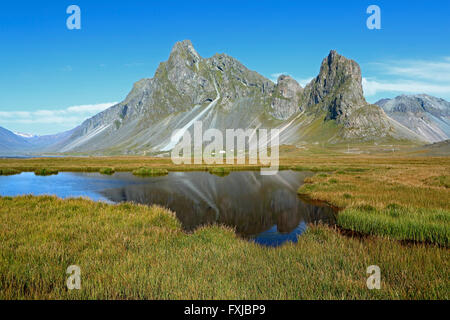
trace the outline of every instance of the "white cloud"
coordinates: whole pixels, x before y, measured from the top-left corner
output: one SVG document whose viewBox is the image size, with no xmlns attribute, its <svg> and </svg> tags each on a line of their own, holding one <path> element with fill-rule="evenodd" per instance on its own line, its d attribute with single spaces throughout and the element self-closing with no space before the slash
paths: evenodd
<svg viewBox="0 0 450 320">
<path fill-rule="evenodd" d="M 72 106 L 66 109 L 70 113 L 74 112 L 81 113 L 85 112 L 90 113 L 97 113 L 102 111 L 117 103 L 118 102 L 114 102 L 112 103 L 104 103 L 100 104 L 86 105 Z"/>
<path fill-rule="evenodd" d="M 0 115 L 1 123 L 16 124 L 49 124 L 73 126 L 80 124 L 88 118 L 118 103 L 116 102 L 111 102 L 109 103 L 105 103 L 73 106 L 63 109 L 50 110 L 44 109 L 33 111 L 0 111 Z"/>
<path fill-rule="evenodd" d="M 450 84 L 436 84 L 424 82 L 416 81 L 405 80 L 391 81 L 382 81 L 374 80 L 363 78 L 362 83 L 365 95 L 372 96 L 380 92 L 393 92 L 416 93 L 424 93 L 445 95 L 446 94 L 450 94 Z"/>
<path fill-rule="evenodd" d="M 363 78 L 363 87 L 366 96 L 373 96 L 381 92 L 425 93 L 444 96 L 450 96 L 450 57 L 445 57 L 437 61 L 417 60 L 404 60 L 372 63 L 368 66 L 376 68 L 377 77 Z"/>
<path fill-rule="evenodd" d="M 380 69 L 385 74 L 408 78 L 421 79 L 436 81 L 445 81 L 450 82 L 450 57 L 445 57 L 440 61 L 412 60 L 390 61 L 386 63 L 373 63 L 373 65 Z"/>
</svg>

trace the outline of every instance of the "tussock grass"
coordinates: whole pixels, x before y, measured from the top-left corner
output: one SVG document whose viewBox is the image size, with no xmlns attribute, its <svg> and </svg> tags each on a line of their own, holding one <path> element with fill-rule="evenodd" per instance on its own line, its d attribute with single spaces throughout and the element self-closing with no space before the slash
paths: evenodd
<svg viewBox="0 0 450 320">
<path fill-rule="evenodd" d="M 313 199 L 325 201 L 333 205 L 345 209 L 338 214 L 337 224 L 343 228 L 374 235 L 379 235 L 401 240 L 425 241 L 449 247 L 450 221 L 450 191 L 446 185 L 445 173 L 450 171 L 449 161 L 441 159 L 430 159 L 429 163 L 418 163 L 415 159 L 401 165 L 396 165 L 394 160 L 390 166 L 373 165 L 365 170 L 357 169 L 338 169 L 327 176 L 319 174 L 305 180 L 306 184 L 301 187 L 298 192 Z"/>
<path fill-rule="evenodd" d="M 0 169 L 0 175 L 12 175 L 18 174 L 22 173 L 18 170 L 6 168 L 4 169 Z"/>
<path fill-rule="evenodd" d="M 54 175 L 58 174 L 58 171 L 54 169 L 42 168 L 38 169 L 37 169 L 34 171 L 35 175 L 43 176 Z"/>
<path fill-rule="evenodd" d="M 167 169 L 153 168 L 147 168 L 143 167 L 138 169 L 132 171 L 132 174 L 136 176 L 161 176 L 169 174 Z"/>
<path fill-rule="evenodd" d="M 310 227 L 297 244 L 287 244 L 277 248 L 265 248 L 238 238 L 232 230 L 217 226 L 202 227 L 191 234 L 183 233 L 179 223 L 172 213 L 159 207 L 128 204 L 113 205 L 81 199 L 60 199 L 48 196 L 26 196 L 17 198 L 6 197 L 0 198 L 0 299 L 449 299 L 449 249 L 417 244 L 408 246 L 386 239 L 365 239 L 347 238 L 329 227 L 318 226 Z M 66 287 L 67 267 L 74 264 L 81 267 L 81 290 L 69 291 Z M 368 290 L 366 268 L 373 263 L 381 267 L 381 290 Z"/>
<path fill-rule="evenodd" d="M 381 210 L 376 209 L 370 210 L 366 208 L 352 208 L 342 211 L 338 216 L 337 223 L 342 227 L 346 229 L 362 232 L 366 234 L 381 235 L 400 240 L 408 240 L 434 243 L 448 247 L 450 238 L 450 212 L 442 209 L 409 209 L 396 205 L 388 205 L 385 209 Z"/>
<path fill-rule="evenodd" d="M 229 168 L 219 167 L 212 167 L 214 168 L 209 168 L 208 171 L 211 175 L 212 174 L 223 177 L 229 175 L 231 171 Z"/>
<path fill-rule="evenodd" d="M 115 172 L 114 168 L 104 167 L 106 168 L 101 168 L 99 169 L 99 173 L 106 175 L 111 175 L 115 173 Z"/>
</svg>

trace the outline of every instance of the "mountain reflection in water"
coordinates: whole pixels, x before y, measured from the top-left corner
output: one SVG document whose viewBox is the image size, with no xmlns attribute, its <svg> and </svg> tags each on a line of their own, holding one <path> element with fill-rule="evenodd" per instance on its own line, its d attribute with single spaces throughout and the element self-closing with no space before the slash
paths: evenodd
<svg viewBox="0 0 450 320">
<path fill-rule="evenodd" d="M 307 223 L 321 221 L 325 223 L 334 223 L 335 216 L 331 207 L 314 205 L 303 202 L 297 195 L 297 189 L 311 173 L 291 171 L 281 171 L 272 176 L 262 176 L 259 171 L 235 171 L 224 177 L 220 177 L 204 172 L 171 172 L 168 176 L 148 178 L 134 178 L 145 180 L 145 183 L 131 184 L 101 191 L 101 195 L 114 202 L 131 201 L 143 204 L 157 204 L 168 208 L 175 212 L 185 230 L 192 231 L 199 226 L 214 223 L 221 224 L 234 228 L 238 234 L 246 238 L 250 238 L 260 244 L 277 246 L 287 241 L 295 242 L 298 235 L 305 231 Z"/>
<path fill-rule="evenodd" d="M 143 204 L 157 204 L 168 208 L 175 212 L 185 230 L 192 231 L 199 226 L 207 224 L 218 223 L 234 228 L 239 235 L 263 245 L 277 246 L 287 241 L 297 242 L 297 236 L 304 232 L 308 223 L 320 221 L 327 223 L 334 223 L 334 212 L 330 207 L 307 204 L 298 197 L 297 190 L 305 178 L 313 174 L 309 172 L 281 171 L 272 176 L 262 176 L 259 171 L 235 171 L 224 177 L 220 177 L 206 172 L 171 172 L 166 176 L 141 178 L 125 172 L 120 172 L 110 176 L 93 173 L 75 173 L 65 172 L 50 176 L 36 176 L 32 171 L 10 176 L 0 176 L 0 195 L 4 196 L 52 194 L 62 198 L 83 196 L 96 200 L 115 202 L 131 201 Z"/>
</svg>

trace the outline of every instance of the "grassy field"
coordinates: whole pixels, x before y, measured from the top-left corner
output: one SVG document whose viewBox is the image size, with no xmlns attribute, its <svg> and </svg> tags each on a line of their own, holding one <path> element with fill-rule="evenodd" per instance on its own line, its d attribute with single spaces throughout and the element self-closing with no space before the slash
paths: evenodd
<svg viewBox="0 0 450 320">
<path fill-rule="evenodd" d="M 50 169 L 62 172 L 98 172 L 102 169 L 109 168 L 116 172 L 131 171 L 141 168 L 155 168 L 166 169 L 170 171 L 190 171 L 207 170 L 214 167 L 222 167 L 228 170 L 257 170 L 262 166 L 249 164 L 241 165 L 193 165 L 174 165 L 170 158 L 133 156 L 119 156 L 115 157 L 66 157 L 11 159 L 0 158 L 0 172 L 9 170 L 13 173 L 28 172 L 33 172 L 40 169 Z M 450 157 L 412 157 L 405 153 L 400 153 L 394 156 L 389 154 L 356 155 L 352 154 L 346 155 L 331 152 L 327 153 L 317 151 L 313 153 L 307 153 L 303 154 L 297 150 L 292 155 L 288 148 L 280 157 L 280 170 L 289 169 L 320 171 L 347 170 L 410 166 L 420 167 L 435 166 L 441 164 L 448 168 L 450 164 Z"/>
<path fill-rule="evenodd" d="M 318 174 L 311 178 L 307 179 L 305 184 L 299 189 L 299 193 L 307 196 L 312 199 L 320 200 L 343 209 L 339 214 L 337 224 L 343 228 L 368 234 L 380 235 L 400 240 L 420 241 L 433 243 L 448 247 L 450 240 L 450 191 L 448 183 L 450 168 L 450 164 L 448 158 L 429 158 L 425 161 L 414 159 L 399 163 L 392 162 L 387 165 L 381 164 L 363 165 L 358 168 L 352 167 L 345 169 L 330 170 L 329 174 Z"/>
<path fill-rule="evenodd" d="M 265 248 L 238 238 L 232 230 L 218 226 L 204 227 L 191 234 L 183 233 L 174 215 L 164 209 L 130 204 L 111 205 L 79 199 L 62 200 L 52 197 L 0 197 L 0 299 L 80 299 L 134 299 L 138 298 L 159 299 L 383 299 L 448 299 L 450 290 L 449 247 L 450 216 L 449 157 L 421 157 L 405 154 L 344 155 L 331 152 L 300 155 L 286 151 L 280 161 L 280 169 L 317 171 L 298 191 L 310 201 L 322 201 L 340 208 L 338 227 L 312 226 L 297 244 L 287 244 L 277 248 Z M 118 171 L 144 170 L 154 172 L 178 170 L 206 170 L 213 174 L 225 175 L 231 170 L 257 170 L 258 166 L 175 166 L 166 158 L 122 157 L 75 157 L 70 158 L 20 159 L 0 159 L 0 173 L 14 174 L 24 171 L 85 171 L 109 174 Z M 68 291 L 65 285 L 67 267 L 73 264 L 80 265 L 82 272 L 82 290 Z M 368 290 L 366 286 L 366 268 L 370 265 L 379 265 L 382 273 L 382 290 Z"/>
<path fill-rule="evenodd" d="M 142 169 L 157 169 L 173 171 L 194 171 L 201 170 L 206 171 L 212 166 L 202 165 L 177 165 L 173 164 L 170 158 L 147 157 L 135 156 L 123 156 L 119 157 L 66 157 L 44 158 L 14 159 L 0 159 L 0 175 L 4 171 L 5 174 L 16 174 L 22 172 L 33 172 L 39 170 L 55 170 L 61 172 L 99 172 L 105 169 L 109 169 L 116 172 L 132 171 Z M 228 165 L 227 167 L 233 170 L 255 170 L 261 167 L 253 165 Z"/>
<path fill-rule="evenodd" d="M 38 197 L 27 196 L 14 198 L 6 197 L 0 198 L 0 242 L 0 299 L 301 299 L 448 299 L 450 290 L 449 249 L 423 245 L 405 246 L 398 242 L 381 238 L 349 238 L 328 227 L 318 226 L 310 228 L 297 244 L 287 244 L 278 248 L 265 248 L 238 238 L 232 230 L 218 226 L 204 227 L 191 234 L 182 233 L 179 223 L 172 213 L 162 208 L 128 204 L 112 205 L 81 199 L 64 200 L 48 196 Z M 381 268 L 381 290 L 368 290 L 366 286 L 366 267 L 376 264 Z M 65 272 L 69 265 L 78 265 L 81 269 L 81 290 L 68 290 L 65 284 L 68 276 Z"/>
</svg>

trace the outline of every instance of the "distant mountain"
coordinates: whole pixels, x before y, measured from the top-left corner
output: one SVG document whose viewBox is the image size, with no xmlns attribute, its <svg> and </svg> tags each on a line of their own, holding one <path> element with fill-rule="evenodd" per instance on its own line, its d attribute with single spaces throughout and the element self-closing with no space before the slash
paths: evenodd
<svg viewBox="0 0 450 320">
<path fill-rule="evenodd" d="M 61 133 L 51 135 L 35 136 L 27 139 L 32 145 L 34 150 L 39 149 L 45 152 L 49 152 L 54 150 L 58 150 L 58 145 L 66 143 L 78 127 Z"/>
<path fill-rule="evenodd" d="M 0 127 L 0 155 L 10 155 L 22 150 L 26 150 L 31 148 L 31 144 L 24 138 L 15 134 L 7 129 Z"/>
<path fill-rule="evenodd" d="M 47 135 L 41 136 L 19 133 L 15 133 L 4 128 L 0 127 L 0 155 L 30 155 L 41 154 L 52 150 L 56 150 L 59 148 L 54 146 L 59 143 L 64 143 L 73 133 L 76 128 L 65 132 L 53 135 Z"/>
<path fill-rule="evenodd" d="M 402 95 L 392 99 L 383 99 L 375 103 L 383 108 L 388 115 L 406 127 L 420 135 L 427 141 L 434 142 L 445 140 L 450 138 L 450 102 L 446 100 L 423 94 L 418 95 Z"/>
<path fill-rule="evenodd" d="M 276 84 L 256 72 L 249 70 L 237 60 L 225 54 L 217 54 L 210 58 L 202 58 L 195 50 L 189 40 L 175 43 L 167 61 L 160 64 L 153 78 L 137 81 L 124 101 L 88 119 L 75 129 L 69 138 L 53 146 L 52 150 L 56 152 L 99 154 L 148 154 L 171 150 L 175 144 L 170 138 L 175 129 L 191 130 L 194 120 L 202 120 L 204 129 L 215 128 L 222 130 L 237 128 L 277 128 L 281 130 L 280 143 L 293 144 L 305 141 L 333 144 L 341 142 L 363 142 L 391 140 L 421 140 L 420 136 L 391 119 L 378 106 L 368 104 L 363 97 L 359 64 L 332 51 L 322 62 L 319 75 L 303 88 L 291 77 L 284 75 L 279 77 Z"/>
</svg>

